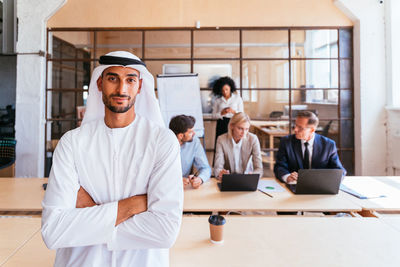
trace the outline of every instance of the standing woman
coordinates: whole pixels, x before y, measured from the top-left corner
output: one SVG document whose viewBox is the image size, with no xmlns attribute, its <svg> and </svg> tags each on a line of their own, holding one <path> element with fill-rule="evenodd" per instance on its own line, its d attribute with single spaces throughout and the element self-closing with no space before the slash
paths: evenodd
<svg viewBox="0 0 400 267">
<path fill-rule="evenodd" d="M 216 140 L 219 135 L 226 133 L 228 130 L 228 126 L 230 119 L 235 113 L 239 112 L 243 112 L 243 101 L 239 95 L 236 91 L 236 87 L 234 82 L 231 78 L 226 76 L 227 77 L 222 77 L 216 81 L 213 87 L 213 94 L 217 96 L 213 106 L 213 118 L 217 118 L 216 135 Z"/>
</svg>

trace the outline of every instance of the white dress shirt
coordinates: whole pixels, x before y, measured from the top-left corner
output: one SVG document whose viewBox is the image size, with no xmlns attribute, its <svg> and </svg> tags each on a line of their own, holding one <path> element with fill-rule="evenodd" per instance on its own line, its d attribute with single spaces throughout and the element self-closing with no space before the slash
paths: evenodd
<svg viewBox="0 0 400 267">
<path fill-rule="evenodd" d="M 108 128 L 103 119 L 90 122 L 66 133 L 61 139 L 57 146 L 45 196 L 43 201 L 42 236 L 49 249 L 57 249 L 54 266 L 169 266 L 169 250 L 178 234 L 182 216 L 183 196 L 182 176 L 179 144 L 174 133 L 137 115 L 134 121 L 125 128 Z M 118 208 L 118 201 L 136 195 L 147 194 L 147 211 L 133 216 L 115 227 Z M 76 208 L 77 193 L 81 185 L 98 205 L 85 208 Z"/>
<path fill-rule="evenodd" d="M 213 118 L 221 119 L 224 117 L 230 118 L 235 114 L 229 113 L 228 113 L 222 116 L 221 111 L 226 108 L 229 107 L 236 111 L 236 113 L 239 112 L 243 112 L 244 110 L 243 105 L 243 101 L 239 94 L 236 92 L 230 95 L 232 96 L 228 99 L 224 99 L 226 98 L 222 96 L 216 99 L 213 105 Z"/>
<path fill-rule="evenodd" d="M 304 143 L 307 142 L 308 142 L 308 146 L 307 148 L 309 152 L 309 157 L 310 169 L 312 165 L 312 157 L 313 147 L 315 136 L 315 134 L 314 133 L 309 141 L 307 141 L 302 139 L 301 141 L 302 155 L 304 160 L 304 155 L 306 147 L 305 147 Z M 287 183 L 287 179 L 290 175 L 291 174 L 287 174 L 283 176 L 282 175 L 282 180 L 286 183 Z"/>
<path fill-rule="evenodd" d="M 233 138 L 232 139 L 233 148 L 234 156 L 234 160 L 235 164 L 234 171 L 236 173 L 243 173 L 243 171 L 241 169 L 241 155 L 242 139 L 237 143 L 235 142 Z"/>
</svg>

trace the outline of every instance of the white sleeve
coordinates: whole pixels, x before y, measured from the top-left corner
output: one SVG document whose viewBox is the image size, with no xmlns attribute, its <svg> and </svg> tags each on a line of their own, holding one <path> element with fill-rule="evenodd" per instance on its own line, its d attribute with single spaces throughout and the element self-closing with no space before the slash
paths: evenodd
<svg viewBox="0 0 400 267">
<path fill-rule="evenodd" d="M 291 174 L 286 174 L 282 176 L 281 179 L 286 183 L 287 183 L 287 179 L 290 175 Z"/>
<path fill-rule="evenodd" d="M 61 139 L 56 148 L 53 159 L 53 163 L 44 199 L 42 203 L 43 208 L 42 219 L 42 237 L 48 248 L 53 249 L 68 247 L 87 246 L 91 245 L 104 244 L 111 238 L 115 228 L 118 206 L 118 202 L 113 202 L 92 207 L 86 208 L 76 208 L 77 193 L 80 187 L 78 176 L 75 166 L 71 144 L 71 132 L 67 132 Z"/>
<path fill-rule="evenodd" d="M 151 248 L 168 248 L 172 246 L 178 234 L 182 218 L 183 200 L 183 194 L 182 173 L 180 159 L 180 147 L 178 141 L 172 132 L 168 131 L 168 135 L 164 131 L 160 137 L 156 154 L 155 165 L 152 171 L 149 181 L 147 194 L 148 200 L 148 211 L 135 215 L 117 226 L 113 236 L 108 243 L 108 250 L 144 249 Z"/>
<path fill-rule="evenodd" d="M 220 107 L 220 105 L 221 107 L 220 102 L 218 97 L 217 99 L 215 99 L 213 106 L 212 113 L 212 117 L 215 119 L 222 119 L 222 117 Z"/>
</svg>

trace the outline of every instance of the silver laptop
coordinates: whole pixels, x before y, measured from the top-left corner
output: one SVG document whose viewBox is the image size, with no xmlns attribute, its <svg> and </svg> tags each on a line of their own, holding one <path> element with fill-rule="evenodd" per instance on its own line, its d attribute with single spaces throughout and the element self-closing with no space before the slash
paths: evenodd
<svg viewBox="0 0 400 267">
<path fill-rule="evenodd" d="M 298 172 L 298 177 L 297 184 L 287 184 L 288 189 L 297 194 L 338 194 L 339 189 L 343 174 L 343 170 L 339 169 L 300 169 Z"/>
</svg>

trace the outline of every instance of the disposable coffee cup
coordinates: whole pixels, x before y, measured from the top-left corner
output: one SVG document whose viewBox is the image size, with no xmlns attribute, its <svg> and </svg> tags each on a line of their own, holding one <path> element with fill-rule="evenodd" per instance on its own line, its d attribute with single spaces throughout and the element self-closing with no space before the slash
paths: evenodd
<svg viewBox="0 0 400 267">
<path fill-rule="evenodd" d="M 225 218 L 223 216 L 219 215 L 212 215 L 209 217 L 210 233 L 210 238 L 211 242 L 215 244 L 219 244 L 223 243 L 223 231 L 224 225 L 226 222 Z"/>
</svg>

